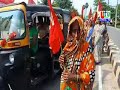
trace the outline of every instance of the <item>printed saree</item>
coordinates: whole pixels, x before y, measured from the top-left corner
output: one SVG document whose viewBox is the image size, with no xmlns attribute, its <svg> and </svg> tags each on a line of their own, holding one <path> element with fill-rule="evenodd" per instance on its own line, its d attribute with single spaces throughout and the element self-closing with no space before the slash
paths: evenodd
<svg viewBox="0 0 120 90">
<path fill-rule="evenodd" d="M 81 32 L 80 30 L 81 33 L 83 29 L 83 22 L 81 18 L 77 16 L 75 17 L 70 21 L 68 29 L 68 40 L 62 52 L 62 53 L 59 58 L 60 65 L 64 72 L 65 71 L 66 71 L 77 75 L 82 78 L 80 79 L 82 80 L 69 80 L 67 81 L 63 79 L 64 75 L 61 75 L 61 77 L 60 90 L 92 90 L 92 84 L 94 80 L 95 76 L 95 63 L 94 58 L 92 53 L 92 49 L 88 43 L 84 40 L 83 39 L 82 37 L 84 37 L 82 33 L 78 36 L 80 37 L 79 40 L 74 39 L 70 39 L 69 30 L 70 32 L 70 25 L 76 20 L 77 20 L 80 26 L 81 30 Z"/>
</svg>

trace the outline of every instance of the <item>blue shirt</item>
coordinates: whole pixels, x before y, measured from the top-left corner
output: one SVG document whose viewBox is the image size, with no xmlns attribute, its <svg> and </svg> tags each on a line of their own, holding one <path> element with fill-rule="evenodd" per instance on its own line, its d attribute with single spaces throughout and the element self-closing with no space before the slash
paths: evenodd
<svg viewBox="0 0 120 90">
<path fill-rule="evenodd" d="M 86 41 L 89 42 L 89 43 L 92 47 L 92 36 L 94 29 L 94 27 L 92 27 L 89 32 L 87 38 L 86 36 Z M 90 41 L 87 40 L 91 39 L 90 40 Z"/>
</svg>

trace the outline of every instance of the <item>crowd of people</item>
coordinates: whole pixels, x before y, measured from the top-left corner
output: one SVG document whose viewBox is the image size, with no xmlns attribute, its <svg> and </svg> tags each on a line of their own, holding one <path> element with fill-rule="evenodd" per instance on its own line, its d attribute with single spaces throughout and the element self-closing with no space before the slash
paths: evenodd
<svg viewBox="0 0 120 90">
<path fill-rule="evenodd" d="M 105 22 L 101 22 L 98 18 L 94 23 L 94 20 L 90 19 L 85 21 L 80 17 L 79 16 L 75 16 L 70 22 L 68 26 L 67 42 L 59 58 L 60 66 L 63 72 L 62 71 L 61 77 L 60 90 L 92 90 L 93 85 L 95 77 L 95 67 L 96 65 L 101 63 L 101 56 L 103 49 L 103 48 L 107 43 L 109 39 L 108 37 L 107 30 Z"/>
</svg>

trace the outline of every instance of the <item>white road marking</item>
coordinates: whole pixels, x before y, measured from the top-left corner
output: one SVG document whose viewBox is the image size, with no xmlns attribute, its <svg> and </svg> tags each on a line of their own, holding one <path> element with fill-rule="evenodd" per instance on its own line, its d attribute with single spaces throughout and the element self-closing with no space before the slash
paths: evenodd
<svg viewBox="0 0 120 90">
<path fill-rule="evenodd" d="M 103 90 L 102 87 L 102 70 L 101 65 L 98 65 L 98 90 Z"/>
<path fill-rule="evenodd" d="M 11 86 L 10 85 L 9 83 L 8 85 L 10 90 L 12 90 Z"/>
</svg>

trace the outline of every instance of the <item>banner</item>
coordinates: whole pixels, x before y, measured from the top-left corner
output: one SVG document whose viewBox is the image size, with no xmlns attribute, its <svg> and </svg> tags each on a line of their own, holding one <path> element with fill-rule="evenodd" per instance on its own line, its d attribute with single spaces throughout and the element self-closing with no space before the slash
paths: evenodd
<svg viewBox="0 0 120 90">
<path fill-rule="evenodd" d="M 111 12 L 109 11 L 100 11 L 98 12 L 98 16 L 102 22 L 103 21 L 109 22 L 111 18 Z"/>
</svg>

